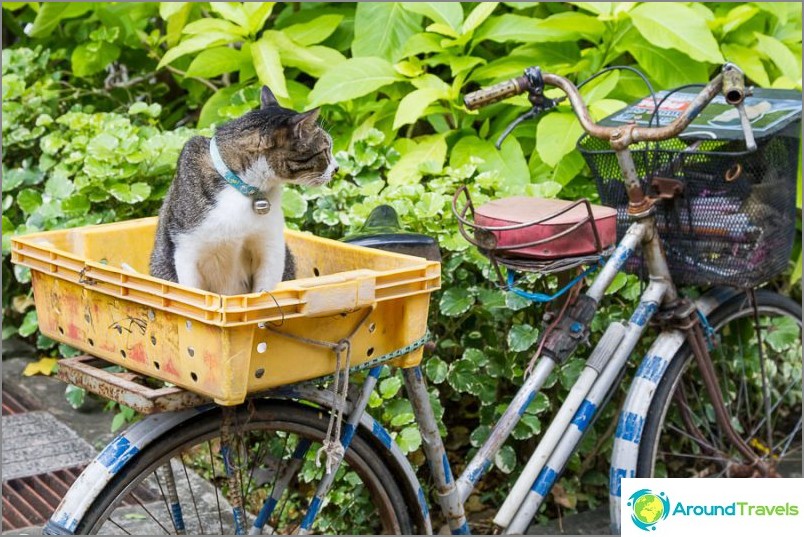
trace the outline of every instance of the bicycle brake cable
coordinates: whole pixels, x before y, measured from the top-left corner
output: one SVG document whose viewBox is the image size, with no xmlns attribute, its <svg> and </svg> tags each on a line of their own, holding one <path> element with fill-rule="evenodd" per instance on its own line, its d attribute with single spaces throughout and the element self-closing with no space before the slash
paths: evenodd
<svg viewBox="0 0 804 537">
<path fill-rule="evenodd" d="M 529 111 L 518 117 L 509 124 L 501 134 L 495 143 L 495 147 L 499 150 L 504 140 L 519 124 L 528 119 L 534 118 L 543 112 L 553 109 L 561 102 L 566 99 L 566 96 L 562 96 L 555 99 L 548 98 L 544 96 L 544 83 L 541 71 L 539 67 L 530 67 L 525 70 L 525 75 L 528 79 L 529 84 L 528 95 L 528 99 L 532 106 Z"/>
</svg>

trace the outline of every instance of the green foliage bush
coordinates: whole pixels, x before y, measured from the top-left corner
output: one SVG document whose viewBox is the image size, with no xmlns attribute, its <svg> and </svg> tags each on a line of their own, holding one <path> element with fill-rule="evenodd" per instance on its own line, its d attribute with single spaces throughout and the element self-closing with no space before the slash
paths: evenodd
<svg viewBox="0 0 804 537">
<path fill-rule="evenodd" d="M 569 198 L 597 196 L 583 160 L 574 148 L 581 129 L 567 105 L 516 128 L 498 151 L 493 143 L 509 122 L 530 107 L 523 95 L 472 113 L 462 106 L 464 93 L 518 75 L 531 64 L 579 81 L 609 65 L 633 65 L 643 70 L 658 89 L 707 80 L 725 60 L 737 62 L 756 86 L 801 89 L 801 12 L 797 3 L 507 3 L 225 3 L 51 4 L 3 3 L 3 336 L 35 337 L 36 323 L 26 271 L 11 268 L 8 258 L 9 237 L 15 234 L 155 215 L 183 143 L 195 133 L 209 134 L 215 125 L 257 106 L 260 84 L 269 84 L 282 104 L 299 110 L 321 105 L 325 127 L 332 133 L 342 173 L 327 186 L 311 190 L 289 190 L 283 203 L 290 226 L 338 238 L 356 229 L 377 203 L 392 204 L 409 230 L 437 236 L 444 254 L 442 291 L 432 305 L 431 326 L 437 346 L 423 364 L 436 406 L 452 409 L 444 418 L 451 458 L 457 463 L 479 446 L 515 391 L 542 326 L 540 310 L 491 286 L 489 263 L 460 237 L 448 204 L 458 186 L 470 183 L 475 201 L 515 194 Z M 576 359 L 554 374 L 517 427 L 479 498 L 494 503 L 507 489 L 503 484 L 532 451 L 536 438 L 578 374 L 581 362 Z M 567 509 L 593 507 L 605 499 L 612 430 L 608 430 L 619 395 L 568 465 L 555 502 Z M 386 373 L 370 405 L 395 434 L 399 444 L 421 462 L 420 440 L 409 405 L 400 395 L 400 376 Z M 585 86 L 582 94 L 596 119 L 648 93 L 642 81 L 629 71 L 614 71 Z M 593 340 L 637 298 L 641 284 L 623 273 L 615 281 L 593 326 Z M 800 296 L 800 248 L 796 246 L 797 265 L 775 285 Z M 555 280 L 543 277 L 533 285 L 555 289 Z M 55 343 L 39 335 L 40 347 L 47 352 Z"/>
</svg>

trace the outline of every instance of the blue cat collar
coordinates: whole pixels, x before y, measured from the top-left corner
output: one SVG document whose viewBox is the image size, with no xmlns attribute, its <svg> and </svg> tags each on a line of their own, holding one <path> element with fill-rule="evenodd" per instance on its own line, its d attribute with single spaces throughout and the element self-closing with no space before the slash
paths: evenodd
<svg viewBox="0 0 804 537">
<path fill-rule="evenodd" d="M 210 141 L 209 145 L 210 153 L 215 169 L 226 181 L 230 185 L 236 189 L 245 196 L 252 198 L 259 197 L 264 198 L 259 189 L 245 182 L 230 169 L 225 164 L 221 156 L 214 135 Z"/>
</svg>

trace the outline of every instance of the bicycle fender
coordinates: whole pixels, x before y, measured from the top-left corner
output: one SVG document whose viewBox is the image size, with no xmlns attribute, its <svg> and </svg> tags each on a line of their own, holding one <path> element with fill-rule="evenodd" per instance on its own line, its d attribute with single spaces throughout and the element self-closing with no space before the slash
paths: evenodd
<svg viewBox="0 0 804 537">
<path fill-rule="evenodd" d="M 213 411 L 216 406 L 211 404 L 179 412 L 153 414 L 137 422 L 114 439 L 85 469 L 70 488 L 62 501 L 43 529 L 43 535 L 74 535 L 76 528 L 99 493 L 134 456 L 162 435 L 205 412 Z M 364 413 L 359 424 L 362 428 L 377 440 L 377 445 L 382 447 L 403 478 L 409 493 L 417 498 L 417 512 L 412 513 L 415 518 L 420 518 L 425 534 L 432 534 L 432 528 L 426 496 L 409 462 L 386 430 L 368 414 Z M 265 399 L 299 399 L 315 403 L 329 409 L 340 407 L 340 402 L 332 392 L 309 386 L 293 386 L 270 391 L 265 394 Z M 350 410 L 352 404 L 348 403 L 345 411 Z"/>
<path fill-rule="evenodd" d="M 615 436 L 610 470 L 609 491 L 610 520 L 612 534 L 620 534 L 621 480 L 625 477 L 635 477 L 636 468 L 643 425 L 658 385 L 661 381 L 668 365 L 685 341 L 685 334 L 678 330 L 670 330 L 660 334 L 653 343 L 641 362 L 631 385 L 619 416 Z M 702 315 L 707 316 L 738 293 L 734 288 L 716 287 L 695 300 L 697 306 Z"/>
<path fill-rule="evenodd" d="M 43 530 L 43 535 L 73 535 L 78 524 L 97 496 L 119 471 L 140 451 L 159 437 L 184 422 L 210 409 L 211 405 L 204 406 L 178 412 L 152 414 L 135 423 L 106 446 L 85 469 L 70 488 Z"/>
</svg>

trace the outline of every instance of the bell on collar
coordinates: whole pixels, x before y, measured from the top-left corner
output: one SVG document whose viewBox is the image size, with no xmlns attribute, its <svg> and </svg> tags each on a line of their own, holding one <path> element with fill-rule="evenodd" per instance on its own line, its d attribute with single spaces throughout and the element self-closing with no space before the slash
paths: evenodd
<svg viewBox="0 0 804 537">
<path fill-rule="evenodd" d="M 268 200 L 261 196 L 253 198 L 252 207 L 254 212 L 259 215 L 264 215 L 268 213 L 271 208 L 271 204 Z"/>
</svg>

